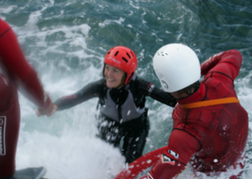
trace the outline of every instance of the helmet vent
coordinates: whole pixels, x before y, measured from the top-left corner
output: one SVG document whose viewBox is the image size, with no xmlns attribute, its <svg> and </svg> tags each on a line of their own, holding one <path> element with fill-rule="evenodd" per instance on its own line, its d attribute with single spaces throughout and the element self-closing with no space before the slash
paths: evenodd
<svg viewBox="0 0 252 179">
<path fill-rule="evenodd" d="M 128 63 L 128 60 L 124 57 L 121 58 Z"/>
<path fill-rule="evenodd" d="M 131 51 L 130 51 L 133 57 L 134 57 L 134 53 Z"/>
<path fill-rule="evenodd" d="M 160 56 L 168 56 L 168 53 L 160 52 L 157 54 Z"/>
<path fill-rule="evenodd" d="M 129 58 L 131 58 L 131 56 L 127 53 L 126 53 Z"/>
<path fill-rule="evenodd" d="M 120 52 L 118 51 L 117 51 L 114 56 L 118 56 L 116 55 Z"/>
</svg>

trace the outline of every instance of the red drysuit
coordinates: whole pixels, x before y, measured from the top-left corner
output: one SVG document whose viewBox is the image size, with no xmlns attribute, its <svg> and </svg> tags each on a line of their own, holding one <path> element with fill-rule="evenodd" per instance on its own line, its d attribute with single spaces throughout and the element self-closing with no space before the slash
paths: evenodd
<svg viewBox="0 0 252 179">
<path fill-rule="evenodd" d="M 203 172 L 207 174 L 224 171 L 232 165 L 237 165 L 237 160 L 243 157 L 248 134 L 248 115 L 239 102 L 228 102 L 224 104 L 227 99 L 236 99 L 236 94 L 233 83 L 239 72 L 242 61 L 242 55 L 236 50 L 231 50 L 218 54 L 210 58 L 201 65 L 201 74 L 205 75 L 204 79 L 201 83 L 200 88 L 193 94 L 185 99 L 179 100 L 173 112 L 173 130 L 170 136 L 168 145 L 160 159 L 152 168 L 148 174 L 148 178 L 155 179 L 170 179 L 181 172 L 189 161 L 195 170 Z M 206 106 L 201 105 L 195 108 L 191 108 L 192 103 L 209 100 Z M 220 104 L 210 105 L 214 99 L 220 99 Z"/>
<path fill-rule="evenodd" d="M 15 171 L 15 156 L 17 145 L 20 121 L 20 110 L 19 106 L 17 89 L 20 89 L 24 93 L 26 97 L 37 105 L 40 109 L 45 111 L 49 110 L 52 103 L 49 97 L 45 95 L 42 87 L 37 77 L 36 73 L 27 62 L 23 54 L 16 37 L 13 31 L 7 23 L 0 18 L 0 100 L 0 167 L 0 178 L 9 177 L 13 175 Z"/>
</svg>

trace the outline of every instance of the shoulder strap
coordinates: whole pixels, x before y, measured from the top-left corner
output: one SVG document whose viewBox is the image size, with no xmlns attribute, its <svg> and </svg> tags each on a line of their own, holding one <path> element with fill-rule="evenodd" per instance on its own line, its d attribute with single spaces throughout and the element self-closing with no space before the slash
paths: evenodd
<svg viewBox="0 0 252 179">
<path fill-rule="evenodd" d="M 179 104 L 182 108 L 189 109 L 197 108 L 202 107 L 211 106 L 223 104 L 234 103 L 239 103 L 239 100 L 235 97 L 228 97 L 226 98 L 215 99 L 209 100 L 196 102 L 192 103 L 184 104 Z"/>
</svg>

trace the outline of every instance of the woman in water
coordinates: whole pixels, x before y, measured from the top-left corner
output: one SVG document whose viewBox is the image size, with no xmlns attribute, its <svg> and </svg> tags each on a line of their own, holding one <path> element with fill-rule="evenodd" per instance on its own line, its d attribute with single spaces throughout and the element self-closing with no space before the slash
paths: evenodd
<svg viewBox="0 0 252 179">
<path fill-rule="evenodd" d="M 147 109 L 145 106 L 146 96 L 150 96 L 152 98 L 170 106 L 174 107 L 176 103 L 175 99 L 173 98 L 167 93 L 159 89 L 152 84 L 136 76 L 135 71 L 137 67 L 137 58 L 134 52 L 129 48 L 122 46 L 116 46 L 108 51 L 104 59 L 103 78 L 87 85 L 77 92 L 68 96 L 62 97 L 55 102 L 58 111 L 61 110 L 67 109 L 90 99 L 95 97 L 99 97 L 99 102 L 100 111 L 98 119 L 98 125 L 99 137 L 118 148 L 122 138 L 123 140 L 123 145 L 121 151 L 126 159 L 126 163 L 130 163 L 141 156 L 144 148 L 149 129 L 149 121 L 147 113 Z"/>
</svg>

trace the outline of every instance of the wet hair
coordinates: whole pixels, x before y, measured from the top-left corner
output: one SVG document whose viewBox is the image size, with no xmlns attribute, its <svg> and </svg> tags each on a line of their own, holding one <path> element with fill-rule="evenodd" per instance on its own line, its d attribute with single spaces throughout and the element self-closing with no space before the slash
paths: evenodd
<svg viewBox="0 0 252 179">
<path fill-rule="evenodd" d="M 125 86 L 125 81 L 127 78 L 127 73 L 125 71 L 124 74 L 122 78 L 121 83 L 118 87 L 118 88 L 121 87 Z"/>
</svg>

